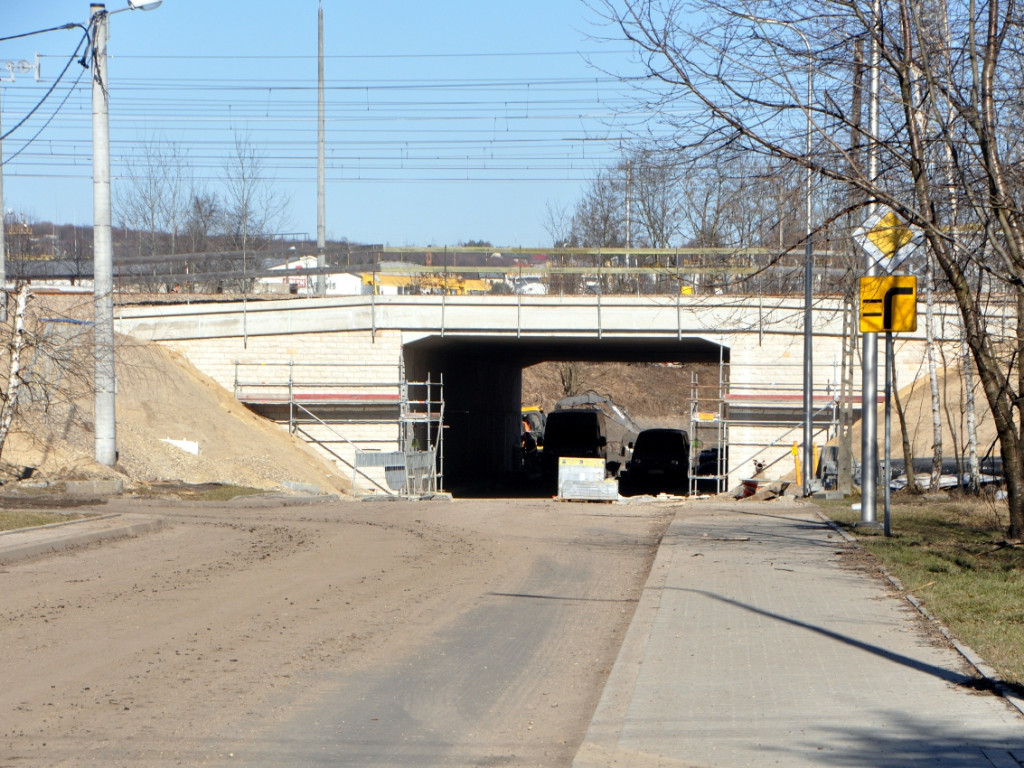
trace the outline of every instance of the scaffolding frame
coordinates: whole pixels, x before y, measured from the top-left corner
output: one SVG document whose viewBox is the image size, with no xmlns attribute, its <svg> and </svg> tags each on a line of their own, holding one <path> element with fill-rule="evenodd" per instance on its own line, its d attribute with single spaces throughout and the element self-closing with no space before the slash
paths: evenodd
<svg viewBox="0 0 1024 768">
<path fill-rule="evenodd" d="M 753 478 L 766 472 L 785 458 L 787 453 L 770 457 L 780 446 L 799 442 L 793 435 L 799 436 L 803 427 L 803 417 L 798 404 L 802 404 L 802 383 L 785 385 L 731 381 L 729 364 L 721 353 L 720 357 L 717 382 L 702 386 L 697 372 L 691 373 L 690 433 L 691 441 L 690 494 L 708 490 L 721 494 L 727 490 L 731 466 L 742 472 L 741 468 L 750 463 L 749 477 Z M 811 400 L 822 405 L 812 409 L 812 443 L 824 433 L 826 442 L 839 433 L 840 415 L 839 391 L 830 379 L 822 395 Z M 776 436 L 766 440 L 739 442 L 731 438 L 730 431 L 738 427 L 778 430 Z M 764 365 L 768 369 L 786 367 L 789 363 Z M 743 457 L 737 461 L 737 451 Z M 751 416 L 756 409 L 757 419 Z"/>
<path fill-rule="evenodd" d="M 690 427 L 689 436 L 691 441 L 689 483 L 689 491 L 691 495 L 708 489 L 717 494 L 725 491 L 728 478 L 728 424 L 726 420 L 723 394 L 728 390 L 728 363 L 720 358 L 717 383 L 712 386 L 710 397 L 701 386 L 698 371 L 691 372 L 690 413 Z M 710 399 L 715 404 L 712 410 L 701 410 L 701 403 L 707 403 Z M 713 439 L 714 447 L 706 447 L 709 432 Z"/>
<path fill-rule="evenodd" d="M 234 393 L 236 400 L 264 415 L 286 407 L 288 433 L 299 436 L 353 471 L 352 491 L 357 497 L 373 494 L 379 491 L 389 495 L 419 495 L 439 492 L 443 488 L 444 466 L 444 392 L 443 376 L 434 381 L 429 373 L 424 381 L 411 381 L 406 378 L 404 362 L 398 362 L 397 377 L 389 377 L 386 370 L 374 381 L 350 381 L 340 373 L 346 369 L 394 369 L 394 364 L 338 363 L 307 363 L 290 360 L 286 363 L 235 362 Z M 396 438 L 358 437 L 352 434 L 356 427 L 396 425 Z M 364 470 L 379 466 L 384 472 L 383 482 Z M 322 378 L 303 378 L 303 369 L 316 369 Z M 351 460 L 342 453 L 338 445 L 346 446 L 353 452 Z M 359 479 L 371 486 L 368 493 L 361 493 Z M 328 438 L 313 432 L 314 425 L 329 434 Z M 399 469 L 404 480 L 397 484 Z M 259 377 L 249 373 L 250 369 L 257 370 Z M 340 375 L 330 376 L 330 371 L 338 371 Z"/>
</svg>

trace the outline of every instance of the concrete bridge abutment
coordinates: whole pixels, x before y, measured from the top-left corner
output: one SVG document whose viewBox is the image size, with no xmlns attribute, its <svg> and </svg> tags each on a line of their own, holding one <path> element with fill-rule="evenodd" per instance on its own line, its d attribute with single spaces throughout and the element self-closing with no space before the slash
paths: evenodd
<svg viewBox="0 0 1024 768">
<path fill-rule="evenodd" d="M 340 402 L 359 403 L 382 418 L 346 426 L 341 437 L 318 425 L 319 433 L 340 455 L 353 456 L 355 448 L 395 450 L 399 434 L 395 420 L 382 417 L 397 401 L 401 380 L 443 382 L 445 407 L 444 472 L 448 484 L 492 485 L 513 468 L 519 441 L 522 368 L 546 360 L 723 363 L 730 394 L 747 393 L 746 415 L 800 393 L 803 368 L 803 304 L 792 298 L 693 296 L 679 297 L 653 296 L 360 296 L 355 297 L 120 307 L 116 319 L 118 332 L 177 349 L 205 374 L 230 391 L 258 393 L 261 385 L 279 394 L 289 379 L 301 394 L 330 389 Z M 839 301 L 820 300 L 815 311 L 814 342 L 815 397 L 819 404 L 838 394 L 844 322 Z M 730 446 L 776 445 L 762 450 L 766 463 L 777 462 L 777 472 L 793 470 L 785 458 L 799 434 L 780 439 L 780 429 L 748 419 L 728 427 Z M 905 385 L 924 373 L 923 333 L 900 336 L 897 358 L 898 382 Z M 730 484 L 749 472 L 747 447 L 729 450 Z M 859 394 L 860 365 L 854 371 L 855 388 Z M 725 407 L 742 412 L 740 398 Z"/>
</svg>

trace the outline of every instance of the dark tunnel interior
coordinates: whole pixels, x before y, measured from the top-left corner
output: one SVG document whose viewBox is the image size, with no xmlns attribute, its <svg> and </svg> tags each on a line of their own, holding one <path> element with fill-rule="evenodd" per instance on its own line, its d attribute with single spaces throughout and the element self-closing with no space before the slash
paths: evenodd
<svg viewBox="0 0 1024 768">
<path fill-rule="evenodd" d="M 445 409 L 442 468 L 444 488 L 456 496 L 532 496 L 552 495 L 542 483 L 524 482 L 518 462 L 521 433 L 521 389 L 523 369 L 543 361 L 717 363 L 729 351 L 710 341 L 693 336 L 679 339 L 595 338 L 501 338 L 433 336 L 405 345 L 403 352 L 408 381 L 442 381 Z"/>
</svg>

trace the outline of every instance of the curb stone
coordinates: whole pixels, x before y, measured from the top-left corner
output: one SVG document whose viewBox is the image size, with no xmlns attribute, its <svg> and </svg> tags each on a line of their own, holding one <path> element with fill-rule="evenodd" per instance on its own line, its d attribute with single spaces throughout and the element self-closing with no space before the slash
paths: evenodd
<svg viewBox="0 0 1024 768">
<path fill-rule="evenodd" d="M 0 566 L 37 556 L 59 552 L 98 542 L 134 537 L 158 530 L 165 524 L 162 518 L 120 513 L 114 513 L 29 528 L 0 532 Z"/>
</svg>

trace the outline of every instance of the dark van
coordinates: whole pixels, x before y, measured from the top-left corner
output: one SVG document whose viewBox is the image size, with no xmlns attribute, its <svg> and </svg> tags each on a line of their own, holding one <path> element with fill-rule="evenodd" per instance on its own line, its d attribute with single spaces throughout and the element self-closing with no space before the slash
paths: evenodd
<svg viewBox="0 0 1024 768">
<path fill-rule="evenodd" d="M 585 458 L 600 458 L 605 461 L 607 473 L 616 476 L 626 450 L 620 436 L 614 434 L 609 436 L 609 421 L 602 411 L 595 409 L 569 409 L 554 411 L 548 414 L 544 432 L 543 467 L 545 476 L 550 480 L 557 479 L 560 457 Z"/>
</svg>

